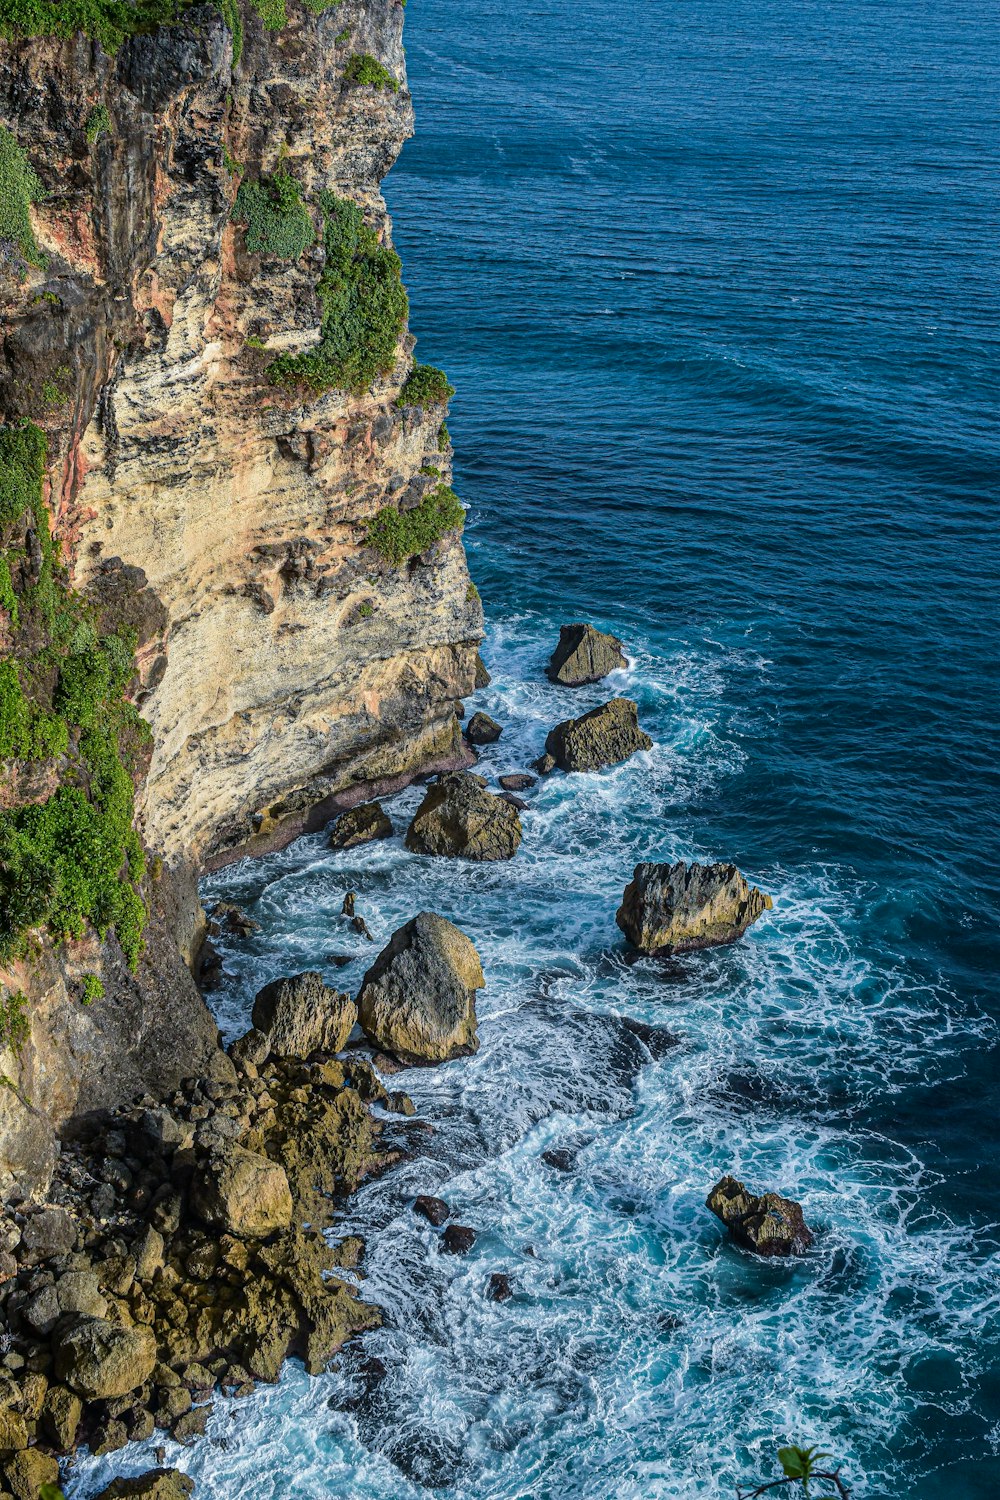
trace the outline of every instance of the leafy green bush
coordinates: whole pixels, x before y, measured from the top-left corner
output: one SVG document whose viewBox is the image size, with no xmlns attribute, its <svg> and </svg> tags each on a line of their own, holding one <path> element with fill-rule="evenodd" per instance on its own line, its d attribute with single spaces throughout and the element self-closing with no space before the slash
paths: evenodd
<svg viewBox="0 0 1000 1500">
<path fill-rule="evenodd" d="M 51 36 L 70 37 L 79 32 L 97 40 L 107 53 L 114 53 L 127 37 L 176 19 L 186 7 L 186 0 L 0 0 L 0 35 Z"/>
<path fill-rule="evenodd" d="M 280 356 L 267 368 L 270 383 L 283 386 L 303 385 L 317 393 L 333 388 L 360 392 L 392 367 L 408 311 L 408 301 L 401 279 L 401 264 L 395 251 L 380 243 L 375 232 L 365 222 L 359 205 L 324 191 L 319 198 L 324 215 L 325 267 L 316 291 L 322 308 L 319 344 L 298 354 Z"/>
<path fill-rule="evenodd" d="M 352 54 L 345 67 L 344 78 L 347 83 L 356 86 L 388 87 L 393 92 L 398 92 L 399 82 L 384 65 L 371 55 L 365 54 Z"/>
<path fill-rule="evenodd" d="M 442 422 L 438 432 L 437 446 L 439 451 L 443 452 L 447 450 L 451 442 L 450 433 L 446 423 Z"/>
<path fill-rule="evenodd" d="M 421 554 L 448 532 L 461 530 L 464 526 L 465 512 L 456 494 L 449 486 L 441 484 L 427 494 L 417 506 L 407 511 L 400 511 L 390 505 L 382 508 L 368 524 L 364 541 L 397 567 L 408 557 Z"/>
<path fill-rule="evenodd" d="M 13 244 L 25 262 L 35 266 L 42 266 L 44 261 L 33 232 L 30 220 L 30 206 L 43 196 L 39 182 L 12 132 L 0 125 L 0 242 L 7 241 Z"/>
<path fill-rule="evenodd" d="M 16 1056 L 21 1050 L 30 1033 L 30 1025 L 25 1014 L 28 999 L 22 991 L 10 993 L 5 998 L 0 997 L 0 1052 L 10 1049 Z"/>
<path fill-rule="evenodd" d="M 246 247 L 252 253 L 260 252 L 282 259 L 296 259 L 313 244 L 316 236 L 313 222 L 303 201 L 300 185 L 290 174 L 283 170 L 272 176 L 265 176 L 254 182 L 244 181 L 238 190 L 232 213 L 232 218 L 246 223 Z"/>
<path fill-rule="evenodd" d="M 0 811 L 0 960 L 18 952 L 27 929 L 45 924 L 56 937 L 81 935 L 87 920 L 102 934 L 112 925 L 133 968 L 141 950 L 145 908 L 134 883 L 142 878 L 145 857 L 133 825 L 134 787 L 127 763 L 149 731 L 123 693 L 134 671 L 135 634 L 123 631 L 99 637 L 87 603 L 69 588 L 57 557 L 42 496 L 46 449 L 44 433 L 30 424 L 0 429 L 0 528 L 25 527 L 29 513 L 43 554 L 36 580 L 15 591 L 20 637 L 0 667 L 0 759 L 65 759 L 58 788 L 45 803 L 12 806 Z"/>
<path fill-rule="evenodd" d="M 282 29 L 287 23 L 286 0 L 251 0 L 266 29 L 270 31 L 277 31 Z"/>
<path fill-rule="evenodd" d="M 81 1001 L 82 1005 L 89 1006 L 105 996 L 105 987 L 98 975 L 89 974 L 84 977 Z"/>
<path fill-rule="evenodd" d="M 101 104 L 94 107 L 87 116 L 85 131 L 88 142 L 93 143 L 104 133 L 110 134 L 112 129 L 111 117 L 105 105 Z"/>
<path fill-rule="evenodd" d="M 456 392 L 443 371 L 431 365 L 415 363 L 401 391 L 400 402 L 404 405 L 420 406 L 446 403 Z"/>
</svg>

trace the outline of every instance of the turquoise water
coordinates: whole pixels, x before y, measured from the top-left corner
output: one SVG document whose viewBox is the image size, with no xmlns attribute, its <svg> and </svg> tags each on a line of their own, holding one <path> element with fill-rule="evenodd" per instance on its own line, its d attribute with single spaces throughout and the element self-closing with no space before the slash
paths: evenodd
<svg viewBox="0 0 1000 1500">
<path fill-rule="evenodd" d="M 487 774 L 523 768 L 557 720 L 620 690 L 634 696 L 656 748 L 615 772 L 549 780 L 530 796 L 523 847 L 510 865 L 480 868 L 418 858 L 391 844 L 333 855 L 320 835 L 214 878 L 205 891 L 246 902 L 265 930 L 230 953 L 219 1018 L 235 1032 L 265 980 L 310 966 L 355 989 L 370 957 L 336 915 L 351 887 L 379 943 L 419 908 L 442 911 L 474 937 L 487 973 L 478 1057 L 406 1077 L 429 1132 L 410 1137 L 415 1159 L 360 1193 L 340 1227 L 369 1235 L 366 1293 L 386 1308 L 386 1327 L 365 1342 L 389 1373 L 367 1394 L 348 1363 L 312 1382 L 296 1369 L 248 1403 L 220 1403 L 206 1445 L 178 1455 L 207 1496 L 491 1500 L 731 1498 L 736 1480 L 772 1476 L 778 1441 L 820 1441 L 842 1459 L 857 1496 L 935 1500 L 1000 1493 L 997 974 L 1000 970 L 996 739 L 998 548 L 998 13 L 986 4 L 649 3 L 413 0 L 406 28 L 419 131 L 386 185 L 424 359 L 444 365 L 458 388 L 451 418 L 472 569 L 486 601 L 493 686 L 474 700 L 506 726 L 482 761 Z M 740 945 L 659 966 L 628 963 L 613 914 L 637 858 L 732 858 L 776 900 Z M 800 1198 L 819 1237 L 797 1264 L 758 1264 L 728 1245 L 702 1200 L 725 1170 Z M 541 673 L 562 622 L 580 617 L 617 630 L 631 664 L 604 688 L 555 690 Z M 408 1205 L 416 1191 L 439 1191 L 481 1236 L 466 1260 L 443 1257 Z M 644 1049 L 621 1018 L 666 1029 L 679 1044 Z M 482 1295 L 491 1272 L 509 1271 L 518 1295 L 500 1307 Z M 579 1149 L 573 1173 L 557 1174 L 540 1157 L 550 1145 Z M 420 794 L 411 790 L 388 804 L 400 834 Z M 351 948 L 352 966 L 334 971 L 326 955 Z"/>
</svg>

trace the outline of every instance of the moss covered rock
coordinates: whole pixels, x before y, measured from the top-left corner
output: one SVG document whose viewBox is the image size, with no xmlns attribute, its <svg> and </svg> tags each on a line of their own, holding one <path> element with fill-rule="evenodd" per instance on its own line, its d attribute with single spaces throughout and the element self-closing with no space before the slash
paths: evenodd
<svg viewBox="0 0 1000 1500">
<path fill-rule="evenodd" d="M 447 857 L 460 857 L 476 861 L 489 862 L 512 858 L 521 844 L 522 830 L 518 812 L 510 803 L 486 790 L 479 778 L 466 772 L 457 772 L 442 777 L 429 788 L 412 821 L 406 836 L 406 845 L 412 852 Z"/>
<path fill-rule="evenodd" d="M 734 865 L 720 863 L 704 865 L 679 861 L 673 864 L 641 863 L 635 866 L 632 880 L 626 887 L 615 921 L 632 943 L 643 953 L 680 953 L 730 943 L 741 937 L 752 923 L 773 906 L 771 897 L 752 887 Z"/>
<path fill-rule="evenodd" d="M 247 1238 L 263 1237 L 288 1226 L 292 1218 L 292 1199 L 287 1177 L 283 1167 L 265 1156 L 231 1143 L 216 1147 L 196 1172 L 192 1182 L 192 1207 L 210 1227 Z"/>
<path fill-rule="evenodd" d="M 563 721 L 552 729 L 546 739 L 545 750 L 559 768 L 567 772 L 588 772 L 625 761 L 638 751 L 651 749 L 653 741 L 639 726 L 637 705 L 630 699 L 616 698 L 578 718 Z"/>
<path fill-rule="evenodd" d="M 125 1395 L 141 1386 L 149 1377 L 156 1362 L 156 1340 L 151 1330 L 146 1326 L 129 1327 L 117 1325 L 103 1318 L 82 1318 L 61 1335 L 54 1352 L 55 1373 L 59 1381 L 87 1400 L 108 1399 Z"/>
<path fill-rule="evenodd" d="M 460 929 L 439 915 L 423 912 L 399 929 L 365 976 L 358 999 L 359 1017 L 366 1035 L 379 1048 L 410 1064 L 435 1063 L 476 1052 L 478 1046 L 475 994 L 486 984 L 476 947 Z"/>
<path fill-rule="evenodd" d="M 783 1256 L 805 1252 L 813 1242 L 813 1234 L 806 1225 L 801 1205 L 772 1191 L 759 1196 L 748 1191 L 741 1181 L 726 1175 L 712 1188 L 705 1204 L 726 1226 L 733 1238 L 741 1245 L 759 1255 L 768 1257 Z"/>
<path fill-rule="evenodd" d="M 552 655 L 546 674 L 552 682 L 568 686 L 578 686 L 597 682 L 612 672 L 628 666 L 621 643 L 614 635 L 600 632 L 588 624 L 579 623 L 561 626 L 558 644 Z"/>
<path fill-rule="evenodd" d="M 345 1045 L 356 1020 L 356 1008 L 350 997 L 328 987 L 319 972 L 307 971 L 298 975 L 275 980 L 260 990 L 255 998 L 252 1014 L 253 1026 L 266 1037 L 271 1052 L 277 1055 L 304 1058 L 314 1051 L 339 1052 Z"/>
</svg>

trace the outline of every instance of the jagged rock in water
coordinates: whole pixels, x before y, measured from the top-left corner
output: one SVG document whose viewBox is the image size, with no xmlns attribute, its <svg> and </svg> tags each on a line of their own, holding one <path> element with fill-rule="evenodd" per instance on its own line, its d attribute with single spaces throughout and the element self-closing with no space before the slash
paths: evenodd
<svg viewBox="0 0 1000 1500">
<path fill-rule="evenodd" d="M 752 887 L 734 865 L 718 863 L 706 866 L 679 861 L 674 864 L 642 863 L 635 866 L 632 881 L 627 885 L 616 917 L 617 925 L 642 953 L 681 953 L 736 941 L 773 904 L 771 897 Z"/>
<path fill-rule="evenodd" d="M 209 931 L 215 934 L 224 933 L 229 936 L 240 938 L 246 938 L 261 930 L 261 925 L 253 919 L 237 904 L 219 900 L 212 907 L 209 913 Z"/>
<path fill-rule="evenodd" d="M 191 1196 L 193 1209 L 213 1228 L 247 1238 L 260 1238 L 291 1224 L 293 1204 L 287 1176 L 283 1167 L 265 1156 L 229 1142 L 218 1147 L 197 1171 L 192 1183 Z"/>
<path fill-rule="evenodd" d="M 464 731 L 466 740 L 473 746 L 491 744 L 497 742 L 502 734 L 502 726 L 484 712 L 478 710 L 470 719 Z"/>
<path fill-rule="evenodd" d="M 452 923 L 434 913 L 421 913 L 397 931 L 366 974 L 358 998 L 359 1019 L 367 1037 L 379 1048 L 411 1064 L 437 1063 L 476 1052 L 478 1046 L 475 994 L 485 983 L 480 960 L 472 941 Z"/>
<path fill-rule="evenodd" d="M 559 768 L 567 772 L 588 772 L 625 761 L 638 751 L 651 749 L 653 741 L 639 726 L 637 705 L 631 699 L 615 698 L 578 718 L 564 721 L 553 728 L 546 738 L 545 750 Z"/>
<path fill-rule="evenodd" d="M 516 793 L 530 789 L 537 784 L 537 778 L 527 773 L 511 773 L 499 776 L 499 784 L 504 790 Z"/>
<path fill-rule="evenodd" d="M 426 1195 L 419 1195 L 413 1203 L 414 1211 L 423 1217 L 435 1227 L 441 1227 L 447 1220 L 450 1215 L 450 1208 L 445 1201 L 437 1197 Z"/>
<path fill-rule="evenodd" d="M 468 1226 L 457 1224 L 452 1224 L 445 1230 L 440 1242 L 443 1250 L 451 1254 L 463 1255 L 472 1249 L 477 1237 L 474 1229 Z"/>
<path fill-rule="evenodd" d="M 359 803 L 341 814 L 330 831 L 329 844 L 331 848 L 347 850 L 368 842 L 392 838 L 393 830 L 391 820 L 378 801 Z"/>
<path fill-rule="evenodd" d="M 805 1252 L 813 1242 L 813 1235 L 806 1224 L 801 1206 L 796 1202 L 771 1191 L 757 1197 L 749 1192 L 741 1182 L 730 1176 L 725 1176 L 713 1187 L 706 1200 L 706 1205 L 726 1226 L 732 1237 L 741 1245 L 759 1255 L 767 1257 L 784 1256 Z"/>
<path fill-rule="evenodd" d="M 552 682 L 569 686 L 579 686 L 599 681 L 612 672 L 627 666 L 621 643 L 614 635 L 600 632 L 588 624 L 580 623 L 561 626 L 559 642 L 551 658 L 546 674 Z"/>
<path fill-rule="evenodd" d="M 492 1273 L 487 1288 L 487 1299 L 494 1302 L 504 1302 L 511 1299 L 513 1295 L 513 1289 L 509 1276 L 505 1273 Z"/>
<path fill-rule="evenodd" d="M 188 1500 L 195 1488 L 193 1479 L 176 1469 L 160 1468 L 132 1478 L 118 1477 L 96 1496 L 94 1500 Z"/>
<path fill-rule="evenodd" d="M 84 1318 L 72 1325 L 61 1337 L 55 1348 L 54 1366 L 57 1378 L 74 1392 L 88 1400 L 121 1397 L 138 1388 L 149 1378 L 157 1359 L 156 1339 L 152 1330 L 146 1326 L 123 1327 L 102 1318 Z"/>
<path fill-rule="evenodd" d="M 480 779 L 464 771 L 444 776 L 429 788 L 412 821 L 406 836 L 406 845 L 412 852 L 447 857 L 458 857 L 485 862 L 512 858 L 521 844 L 522 830 L 518 811 L 501 797 L 487 791 Z"/>
<path fill-rule="evenodd" d="M 343 1049 L 357 1018 L 356 1007 L 350 997 L 326 986 L 320 973 L 307 971 L 298 975 L 281 978 L 266 985 L 256 994 L 252 1012 L 253 1027 L 267 1038 L 270 1051 L 279 1056 L 307 1057 L 314 1051 L 337 1053 Z"/>
</svg>

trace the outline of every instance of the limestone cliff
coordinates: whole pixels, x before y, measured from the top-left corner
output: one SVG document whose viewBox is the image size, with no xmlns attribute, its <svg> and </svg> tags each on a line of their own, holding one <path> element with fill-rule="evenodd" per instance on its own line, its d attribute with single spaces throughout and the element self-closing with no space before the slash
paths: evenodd
<svg viewBox="0 0 1000 1500">
<path fill-rule="evenodd" d="M 455 703 L 472 689 L 482 619 L 456 524 L 443 383 L 412 378 L 412 347 L 380 183 L 413 126 L 402 44 L 403 8 L 393 0 L 260 7 L 221 7 L 198 6 L 123 38 L 20 36 L 0 12 L 0 313 L 0 427 L 8 434 L 40 429 L 46 440 L 44 502 L 69 587 L 136 645 L 136 671 L 125 690 L 153 730 L 150 744 L 130 765 L 141 841 L 158 856 L 144 876 L 128 865 L 150 918 L 134 977 L 114 940 L 34 931 L 0 971 L 0 994 L 23 993 L 30 1036 L 0 1059 L 11 1086 L 0 1109 L 0 1168 L 24 1165 L 51 1123 L 205 1063 L 215 1034 L 181 962 L 197 939 L 190 872 L 284 841 L 370 790 L 464 761 Z M 72 758 L 86 724 L 50 754 L 9 758 L 0 777 L 0 809 L 45 801 L 63 780 L 83 785 Z M 35 531 L 28 512 L 0 540 L 30 583 Z M 0 648 L 13 660 L 28 650 L 6 606 L 0 577 Z M 81 1009 L 79 977 L 101 975 L 106 998 Z"/>
</svg>

